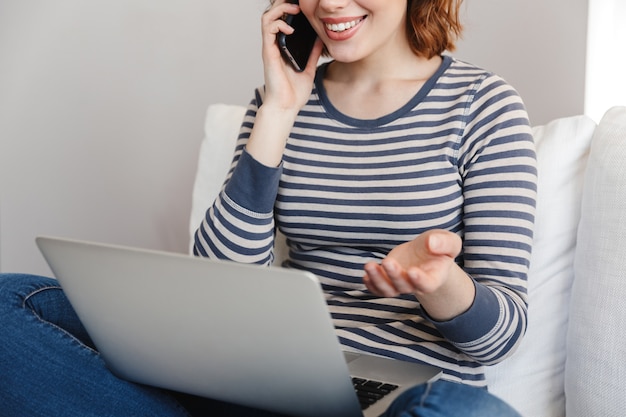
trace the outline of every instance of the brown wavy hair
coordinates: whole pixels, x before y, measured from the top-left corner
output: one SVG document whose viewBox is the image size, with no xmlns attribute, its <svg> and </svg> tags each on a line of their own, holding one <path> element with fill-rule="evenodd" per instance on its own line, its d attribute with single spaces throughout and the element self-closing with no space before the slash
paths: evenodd
<svg viewBox="0 0 626 417">
<path fill-rule="evenodd" d="M 461 35 L 463 28 L 459 18 L 460 10 L 463 0 L 407 0 L 407 35 L 412 50 L 419 56 L 430 58 L 441 54 L 445 51 L 454 51 L 456 47 L 456 42 Z"/>
</svg>

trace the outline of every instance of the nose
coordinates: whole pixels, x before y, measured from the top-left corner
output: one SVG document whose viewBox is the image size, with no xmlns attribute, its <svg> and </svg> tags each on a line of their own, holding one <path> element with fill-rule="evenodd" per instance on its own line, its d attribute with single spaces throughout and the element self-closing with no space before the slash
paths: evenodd
<svg viewBox="0 0 626 417">
<path fill-rule="evenodd" d="M 342 9 L 346 7 L 347 3 L 352 0 L 319 0 L 318 5 L 319 8 L 327 12 L 335 12 Z"/>
</svg>

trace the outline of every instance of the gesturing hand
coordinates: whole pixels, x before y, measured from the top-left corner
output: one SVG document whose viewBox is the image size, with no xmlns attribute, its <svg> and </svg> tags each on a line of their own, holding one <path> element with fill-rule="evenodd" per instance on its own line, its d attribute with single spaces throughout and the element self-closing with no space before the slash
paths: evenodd
<svg viewBox="0 0 626 417">
<path fill-rule="evenodd" d="M 365 266 L 364 284 L 374 294 L 385 297 L 393 297 L 403 294 L 414 294 L 429 314 L 436 320 L 448 320 L 465 311 L 471 306 L 475 293 L 473 282 L 455 262 L 456 256 L 461 252 L 462 244 L 460 237 L 451 232 L 443 230 L 429 230 L 413 240 L 400 245 L 393 249 L 381 263 L 369 262 Z"/>
</svg>

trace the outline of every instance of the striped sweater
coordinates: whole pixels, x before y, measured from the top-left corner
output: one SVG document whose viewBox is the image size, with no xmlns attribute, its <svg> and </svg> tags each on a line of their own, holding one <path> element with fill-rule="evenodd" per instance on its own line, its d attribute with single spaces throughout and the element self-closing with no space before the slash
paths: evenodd
<svg viewBox="0 0 626 417">
<path fill-rule="evenodd" d="M 532 242 L 536 188 L 536 164 L 533 140 L 525 108 L 516 91 L 495 75 L 445 55 L 441 68 L 405 106 L 390 114 L 375 120 L 358 120 L 342 114 L 328 100 L 322 82 L 326 65 L 320 66 L 309 101 L 300 112 L 286 144 L 282 164 L 276 168 L 261 165 L 244 150 L 264 89 L 258 89 L 242 124 L 233 163 L 223 188 L 196 233 L 194 251 L 198 255 L 247 263 L 271 264 L 276 227 L 287 237 L 289 257 L 284 266 L 313 271 L 321 281 L 340 342 L 348 350 L 363 351 L 394 358 L 429 363 L 443 368 L 445 379 L 486 387 L 483 365 L 495 364 L 514 352 L 526 329 L 527 313 L 526 281 Z M 364 263 L 381 259 L 396 246 L 432 228 L 452 230 L 463 238 L 463 251 L 457 261 L 475 282 L 476 298 L 469 310 L 448 322 L 432 321 L 412 294 L 387 299 L 371 295 L 362 282 Z"/>
</svg>

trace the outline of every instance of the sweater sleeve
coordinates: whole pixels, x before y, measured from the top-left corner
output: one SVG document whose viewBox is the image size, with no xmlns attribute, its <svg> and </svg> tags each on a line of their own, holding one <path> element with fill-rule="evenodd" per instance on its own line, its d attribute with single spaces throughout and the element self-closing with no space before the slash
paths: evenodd
<svg viewBox="0 0 626 417">
<path fill-rule="evenodd" d="M 242 263 L 250 263 L 268 265 L 273 261 L 274 229 L 274 204 L 283 167 L 268 167 L 258 162 L 246 152 L 245 147 L 251 128 L 253 118 L 257 108 L 254 100 L 250 105 L 241 128 L 231 168 L 220 193 L 213 204 L 206 212 L 204 219 L 195 234 L 194 254 L 212 258 L 230 260 Z"/>
<path fill-rule="evenodd" d="M 525 333 L 527 322 L 527 279 L 533 236 L 537 176 L 534 143 L 526 112 L 517 92 L 497 76 L 490 75 L 483 80 L 467 110 L 467 124 L 460 144 L 458 161 L 464 189 L 464 240 L 462 260 L 464 270 L 474 279 L 476 294 L 474 302 L 468 311 L 447 322 L 433 322 L 444 336 L 463 352 L 485 365 L 497 363 L 514 353 Z"/>
</svg>

